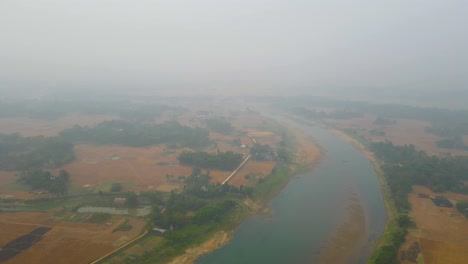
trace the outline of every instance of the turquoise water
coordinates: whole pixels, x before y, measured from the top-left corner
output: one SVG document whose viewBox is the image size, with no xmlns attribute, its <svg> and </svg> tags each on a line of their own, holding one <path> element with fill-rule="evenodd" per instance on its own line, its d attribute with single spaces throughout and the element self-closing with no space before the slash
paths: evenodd
<svg viewBox="0 0 468 264">
<path fill-rule="evenodd" d="M 349 263 L 364 263 L 372 249 L 374 243 L 382 233 L 387 217 L 377 177 L 370 161 L 351 145 L 327 130 L 316 126 L 309 126 L 293 123 L 299 128 L 312 136 L 324 151 L 325 156 L 322 162 L 309 172 L 296 176 L 288 184 L 270 203 L 274 213 L 270 219 L 257 216 L 249 218 L 236 229 L 232 241 L 226 245 L 198 259 L 196 264 L 263 263 L 315 263 L 331 235 L 336 231 L 337 227 L 345 221 L 347 201 L 352 194 L 358 192 L 366 217 L 367 241 L 362 247 L 358 256 Z"/>
</svg>

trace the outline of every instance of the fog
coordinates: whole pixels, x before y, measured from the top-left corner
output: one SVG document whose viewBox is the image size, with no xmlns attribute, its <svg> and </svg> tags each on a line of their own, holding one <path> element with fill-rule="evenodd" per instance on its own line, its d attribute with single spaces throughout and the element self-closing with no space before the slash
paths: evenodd
<svg viewBox="0 0 468 264">
<path fill-rule="evenodd" d="M 468 82 L 468 2 L 445 0 L 382 1 L 370 0 L 342 1 L 298 1 L 246 0 L 226 1 L 204 0 L 192 1 L 54 0 L 29 1 L 23 0 L 1 0 L 0 5 L 0 93 L 39 94 L 76 93 L 96 91 L 123 93 L 166 95 L 194 94 L 215 95 L 293 95 L 302 94 L 325 95 L 333 93 L 423 93 L 448 90 L 466 91 Z"/>
</svg>

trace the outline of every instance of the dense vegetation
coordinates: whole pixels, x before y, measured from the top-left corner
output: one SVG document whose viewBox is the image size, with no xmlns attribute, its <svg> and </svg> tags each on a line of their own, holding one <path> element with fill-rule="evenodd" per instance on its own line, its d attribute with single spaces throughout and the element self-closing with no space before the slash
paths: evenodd
<svg viewBox="0 0 468 264">
<path fill-rule="evenodd" d="M 400 263 L 397 257 L 400 246 L 405 241 L 405 237 L 408 232 L 408 228 L 416 226 L 415 224 L 408 215 L 402 214 L 397 216 L 389 223 L 388 232 L 383 236 L 386 236 L 385 243 L 376 249 L 370 260 L 370 263 L 381 264 L 396 264 Z"/>
<path fill-rule="evenodd" d="M 379 116 L 379 117 L 376 118 L 376 120 L 374 120 L 373 124 L 378 125 L 392 125 L 396 123 L 396 121 L 394 120 L 389 119 L 385 118 L 383 118 Z"/>
<path fill-rule="evenodd" d="M 453 137 L 440 140 L 436 142 L 436 145 L 441 148 L 454 149 L 467 149 L 468 151 L 468 146 L 465 145 L 462 137 L 460 136 L 453 136 Z"/>
<path fill-rule="evenodd" d="M 436 192 L 451 191 L 468 193 L 468 188 L 462 184 L 462 181 L 468 179 L 466 172 L 468 169 L 468 157 L 454 157 L 450 156 L 442 158 L 435 156 L 430 156 L 422 151 L 417 151 L 413 145 L 396 146 L 387 140 L 386 142 L 371 143 L 370 148 L 380 160 L 384 162 L 381 168 L 386 179 L 387 184 L 397 210 L 397 215 L 388 225 L 385 242 L 382 246 L 378 248 L 371 259 L 371 263 L 399 263 L 397 256 L 400 245 L 403 243 L 408 228 L 415 226 L 407 214 L 410 209 L 410 205 L 407 198 L 412 189 L 412 185 L 423 185 L 428 187 Z"/>
<path fill-rule="evenodd" d="M 74 160 L 74 153 L 73 144 L 56 137 L 51 137 L 47 138 L 41 136 L 25 138 L 17 134 L 12 134 L 8 135 L 0 135 L 0 169 L 5 170 L 26 170 L 31 168 L 46 169 L 51 169 L 59 167 Z"/>
<path fill-rule="evenodd" d="M 30 169 L 25 171 L 21 172 L 20 177 L 20 181 L 27 185 L 31 187 L 32 190 L 44 190 L 56 195 L 64 195 L 67 193 L 69 182 L 70 177 L 68 173 L 64 170 L 60 171 L 57 176 L 54 175 L 48 171 L 44 171 L 39 169 Z"/>
<path fill-rule="evenodd" d="M 152 213 L 150 217 L 152 225 L 168 230 L 164 235 L 163 243 L 153 250 L 135 259 L 130 263 L 161 263 L 173 256 L 181 253 L 188 247 L 196 243 L 200 243 L 215 231 L 220 230 L 221 225 L 225 225 L 233 220 L 232 217 L 238 207 L 240 202 L 248 193 L 244 192 L 243 188 L 238 188 L 225 184 L 223 185 L 210 183 L 210 179 L 209 172 L 203 173 L 201 169 L 197 168 L 193 168 L 191 175 L 185 178 L 185 187 L 181 193 L 172 192 L 168 194 L 154 193 L 150 193 L 150 200 L 154 205 Z"/>
<path fill-rule="evenodd" d="M 164 113 L 170 115 L 177 115 L 187 111 L 185 108 L 170 106 L 163 104 L 155 104 L 133 103 L 127 100 L 101 100 L 99 101 L 91 99 L 81 100 L 71 99 L 73 100 L 55 100 L 51 101 L 43 100 L 39 101 L 35 100 L 25 100 L 17 102 L 0 101 L 0 117 L 14 118 L 19 117 L 34 118 L 52 120 L 65 116 L 71 113 L 76 113 L 92 115 L 116 115 L 123 119 L 138 121 L 152 121 L 157 117 Z"/>
<path fill-rule="evenodd" d="M 456 206 L 460 213 L 461 213 L 466 217 L 468 217 L 468 200 L 464 200 L 466 201 L 458 201 L 456 205 Z"/>
<path fill-rule="evenodd" d="M 278 159 L 278 155 L 276 151 L 275 152 L 273 148 L 266 144 L 265 145 L 259 144 L 254 144 L 251 149 L 250 152 L 252 156 L 252 160 L 253 159 L 257 161 L 271 161 L 276 160 Z"/>
<path fill-rule="evenodd" d="M 193 152 L 191 151 L 183 151 L 178 157 L 179 162 L 184 165 L 188 165 L 202 168 L 207 169 L 232 170 L 236 169 L 242 162 L 243 160 L 242 154 L 235 153 L 231 151 L 223 152 L 219 152 L 216 154 L 212 154 L 202 151 Z"/>
<path fill-rule="evenodd" d="M 168 122 L 161 124 L 147 124 L 139 122 L 133 122 L 121 120 L 113 120 L 111 121 L 105 121 L 92 128 L 88 127 L 83 127 L 76 125 L 70 129 L 66 129 L 60 133 L 61 138 L 74 142 L 90 142 L 96 144 L 101 144 L 105 145 L 112 144 L 117 144 L 134 147 L 140 147 L 161 144 L 179 144 L 184 147 L 194 147 L 194 148 L 206 146 L 209 142 L 209 132 L 201 128 L 193 128 L 181 125 L 177 122 Z"/>
<path fill-rule="evenodd" d="M 450 156 L 441 158 L 436 156 L 430 156 L 422 151 L 417 151 L 413 145 L 397 146 L 388 141 L 386 142 L 372 143 L 370 148 L 376 155 L 380 159 L 385 162 L 382 169 L 385 174 L 390 189 L 393 195 L 398 208 L 404 210 L 409 210 L 409 204 L 407 200 L 407 195 L 411 190 L 411 185 L 423 185 L 428 187 L 437 192 L 452 191 L 457 192 L 468 193 L 468 188 L 462 184 L 461 180 L 467 180 L 468 162 L 468 157 L 454 157 Z"/>
<path fill-rule="evenodd" d="M 215 132 L 217 132 L 223 134 L 230 134 L 233 130 L 233 128 L 230 122 L 224 118 L 211 118 L 206 120 L 205 120 L 204 124 L 205 122 L 206 127 Z"/>
</svg>

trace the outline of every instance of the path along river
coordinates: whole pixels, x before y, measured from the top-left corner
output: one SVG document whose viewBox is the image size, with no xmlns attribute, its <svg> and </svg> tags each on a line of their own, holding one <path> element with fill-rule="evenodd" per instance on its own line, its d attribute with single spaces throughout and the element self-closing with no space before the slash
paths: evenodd
<svg viewBox="0 0 468 264">
<path fill-rule="evenodd" d="M 273 215 L 267 218 L 256 216 L 249 218 L 236 229 L 232 241 L 220 248 L 198 259 L 196 264 L 262 263 L 277 264 L 294 263 L 364 263 L 373 249 L 375 243 L 382 233 L 387 217 L 377 176 L 371 163 L 362 153 L 328 130 L 322 127 L 299 124 L 291 121 L 281 120 L 300 128 L 304 133 L 311 135 L 324 152 L 323 161 L 310 171 L 296 176 L 286 186 L 271 202 Z M 348 239 L 356 239 L 350 243 L 342 243 Z M 340 254 L 345 256 L 345 260 L 339 258 Z M 348 250 L 351 244 L 352 250 Z"/>
</svg>

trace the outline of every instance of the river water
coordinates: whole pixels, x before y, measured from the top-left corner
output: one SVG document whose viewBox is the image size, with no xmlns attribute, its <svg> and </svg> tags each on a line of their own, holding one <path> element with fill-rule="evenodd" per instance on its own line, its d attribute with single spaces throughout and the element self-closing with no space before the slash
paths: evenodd
<svg viewBox="0 0 468 264">
<path fill-rule="evenodd" d="M 316 142 L 324 151 L 324 160 L 312 170 L 294 177 L 287 185 L 271 202 L 273 213 L 272 217 L 253 216 L 242 223 L 235 231 L 232 241 L 220 248 L 198 259 L 196 264 L 263 263 L 276 263 L 281 264 L 288 263 L 319 263 L 321 254 L 327 246 L 327 242 L 344 222 L 350 209 L 347 205 L 351 196 L 359 197 L 361 207 L 364 211 L 365 231 L 364 240 L 358 243 L 357 253 L 353 258 L 349 259 L 349 263 L 365 263 L 376 241 L 382 233 L 387 217 L 377 176 L 371 163 L 363 154 L 354 148 L 348 143 L 324 128 L 294 123 L 300 129 L 314 138 Z"/>
</svg>

